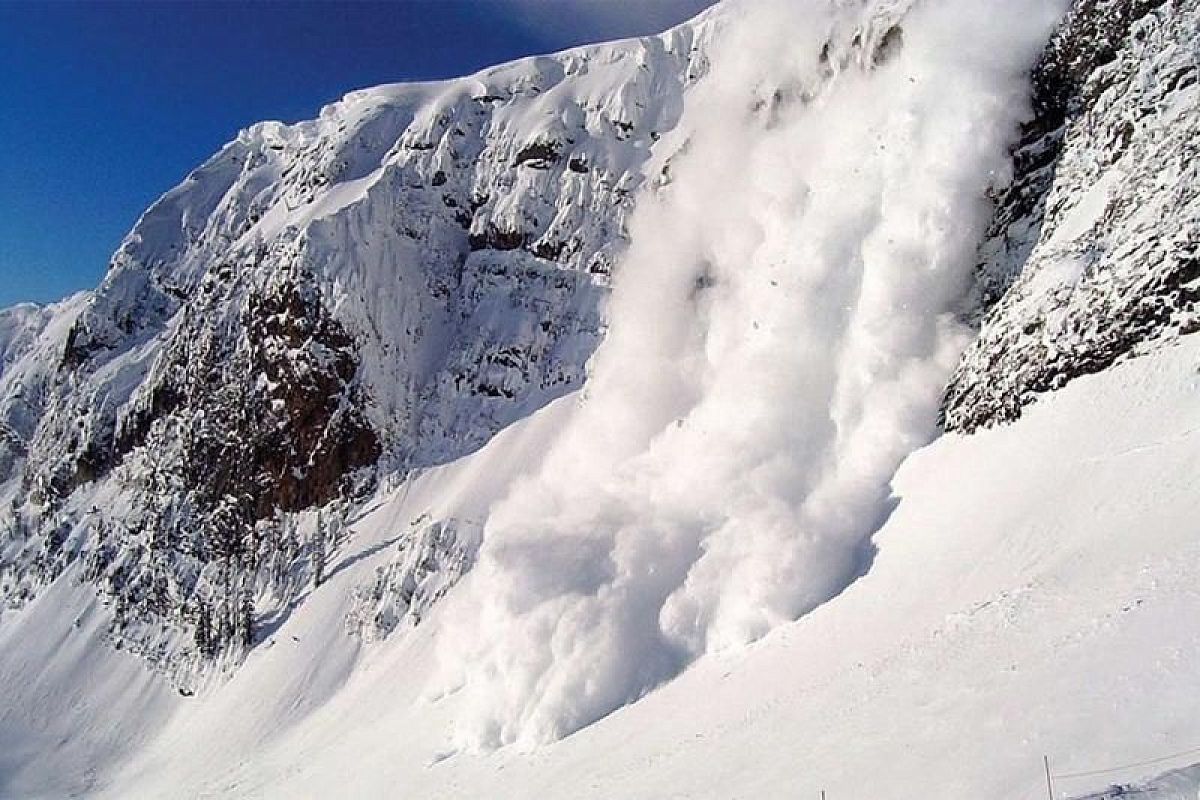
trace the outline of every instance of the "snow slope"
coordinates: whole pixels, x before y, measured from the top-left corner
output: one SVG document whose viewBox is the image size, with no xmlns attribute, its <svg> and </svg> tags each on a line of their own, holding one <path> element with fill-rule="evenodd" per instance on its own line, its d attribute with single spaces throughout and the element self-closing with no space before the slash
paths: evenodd
<svg viewBox="0 0 1200 800">
<path fill-rule="evenodd" d="M 503 797 L 806 797 L 824 788 L 830 798 L 1027 798 L 1041 795 L 1043 753 L 1064 773 L 1140 761 L 1200 743 L 1195 687 L 1200 684 L 1200 591 L 1194 579 L 1200 506 L 1194 479 L 1200 466 L 1200 337 L 1190 336 L 1164 351 L 1079 380 L 1036 405 L 1015 425 L 970 436 L 946 436 L 910 457 L 895 481 L 896 508 L 873 542 L 878 549 L 869 572 L 836 598 L 743 651 L 705 656 L 674 682 L 562 741 L 531 752 L 507 748 L 484 756 L 448 750 L 463 709 L 460 696 L 430 697 L 425 688 L 438 626 L 422 626 L 397 643 L 359 648 L 338 629 L 352 571 L 367 572 L 384 559 L 382 551 L 355 563 L 297 609 L 233 679 L 207 696 L 183 699 L 153 745 L 101 784 L 109 797 L 196 796 L 271 797 L 374 796 Z M 444 496 L 458 496 L 481 477 L 495 492 L 492 458 L 528 465 L 542 426 L 560 427 L 571 410 L 566 399 L 475 455 L 414 482 L 413 488 L 356 525 L 362 544 L 380 540 Z M 1060 796 L 1082 795 L 1145 773 L 1059 782 Z M 103 730 L 104 718 L 71 732 L 85 739 Z"/>
</svg>

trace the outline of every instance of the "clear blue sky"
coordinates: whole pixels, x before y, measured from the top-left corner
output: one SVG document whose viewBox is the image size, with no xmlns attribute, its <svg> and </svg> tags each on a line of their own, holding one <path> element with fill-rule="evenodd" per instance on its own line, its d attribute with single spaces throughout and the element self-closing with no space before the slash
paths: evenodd
<svg viewBox="0 0 1200 800">
<path fill-rule="evenodd" d="M 115 248 L 142 210 L 245 126 L 260 119 L 296 120 L 313 117 L 321 106 L 352 89 L 393 81 L 451 77 L 514 58 L 598 40 L 655 32 L 693 15 L 712 0 L 412 0 L 336 2 L 16 2 L 0 0 L 0 308 L 22 300 L 51 301 L 98 283 Z"/>
</svg>

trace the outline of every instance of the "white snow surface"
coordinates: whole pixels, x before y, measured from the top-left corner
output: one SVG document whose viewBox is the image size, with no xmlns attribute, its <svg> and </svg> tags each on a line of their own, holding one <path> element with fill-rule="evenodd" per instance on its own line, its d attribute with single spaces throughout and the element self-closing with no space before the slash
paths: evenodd
<svg viewBox="0 0 1200 800">
<path fill-rule="evenodd" d="M 1175 346 L 1079 380 L 1037 405 L 1017 424 L 968 437 L 946 436 L 909 457 L 893 483 L 895 509 L 874 539 L 877 551 L 866 575 L 801 620 L 781 626 L 750 647 L 702 656 L 678 678 L 572 736 L 533 751 L 452 752 L 455 729 L 475 713 L 461 693 L 435 698 L 423 689 L 434 671 L 445 606 L 408 635 L 365 647 L 342 631 L 352 586 L 388 556 L 376 546 L 421 514 L 471 516 L 503 493 L 513 474 L 535 469 L 546 444 L 581 411 L 576 398 L 565 398 L 497 437 L 483 450 L 396 489 L 354 525 L 354 539 L 330 579 L 287 617 L 231 680 L 185 698 L 171 695 L 133 658 L 92 643 L 87 634 L 99 612 L 68 575 L 0 626 L 0 680 L 9 689 L 0 727 L 23 735 L 4 743 L 0 795 L 11 797 L 103 796 L 108 797 L 774 797 L 931 798 L 1027 799 L 1042 791 L 1041 755 L 1049 753 L 1057 773 L 1084 771 L 1156 758 L 1200 743 L 1194 688 L 1200 684 L 1200 591 L 1194 579 L 1200 506 L 1193 479 L 1200 467 L 1200 337 L 1190 336 Z M 1059 797 L 1080 796 L 1174 766 L 1059 782 Z"/>
</svg>

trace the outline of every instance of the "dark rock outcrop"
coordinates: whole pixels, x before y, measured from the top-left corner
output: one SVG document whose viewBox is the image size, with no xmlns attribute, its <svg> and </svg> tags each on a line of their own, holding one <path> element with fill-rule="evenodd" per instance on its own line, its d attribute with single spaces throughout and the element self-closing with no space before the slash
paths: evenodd
<svg viewBox="0 0 1200 800">
<path fill-rule="evenodd" d="M 1059 388 L 1078 376 L 1103 370 L 1120 359 L 1170 337 L 1197 329 L 1200 286 L 1196 257 L 1200 245 L 1200 97 L 1196 78 L 1200 55 L 1200 5 L 1194 0 L 1078 0 L 1047 48 L 1034 74 L 1034 114 L 1014 155 L 1015 179 L 1000 199 L 978 267 L 980 336 L 968 349 L 946 390 L 942 418 L 947 430 L 966 432 L 1016 418 L 1039 394 Z"/>
</svg>

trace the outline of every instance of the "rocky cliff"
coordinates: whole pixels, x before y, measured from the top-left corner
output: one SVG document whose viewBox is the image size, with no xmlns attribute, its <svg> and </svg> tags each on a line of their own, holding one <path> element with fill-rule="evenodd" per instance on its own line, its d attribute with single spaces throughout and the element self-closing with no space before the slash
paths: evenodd
<svg viewBox="0 0 1200 800">
<path fill-rule="evenodd" d="M 385 86 L 352 93 L 310 122 L 255 124 L 150 207 L 121 245 L 101 286 L 53 307 L 16 307 L 0 314 L 0 553 L 0 599 L 14 609 L 73 564 L 113 608 L 112 641 L 140 650 L 179 676 L 255 640 L 256 622 L 275 614 L 320 575 L 348 508 L 386 476 L 452 460 L 479 447 L 499 429 L 582 384 L 587 360 L 603 333 L 602 308 L 614 263 L 626 243 L 625 221 L 639 192 L 666 177 L 674 142 L 669 137 L 689 89 L 704 76 L 713 22 L 701 20 L 658 36 L 522 60 L 453 82 Z"/>
<path fill-rule="evenodd" d="M 1200 142 L 1200 7 L 1189 0 L 1077 0 L 1049 44 L 1034 74 L 1034 116 L 1014 156 L 1014 180 L 1002 196 L 978 267 L 979 295 L 974 311 L 982 316 L 980 335 L 969 348 L 947 390 L 943 415 L 948 429 L 966 431 L 1016 418 L 1038 395 L 1200 327 L 1200 168 L 1196 158 Z"/>
</svg>

